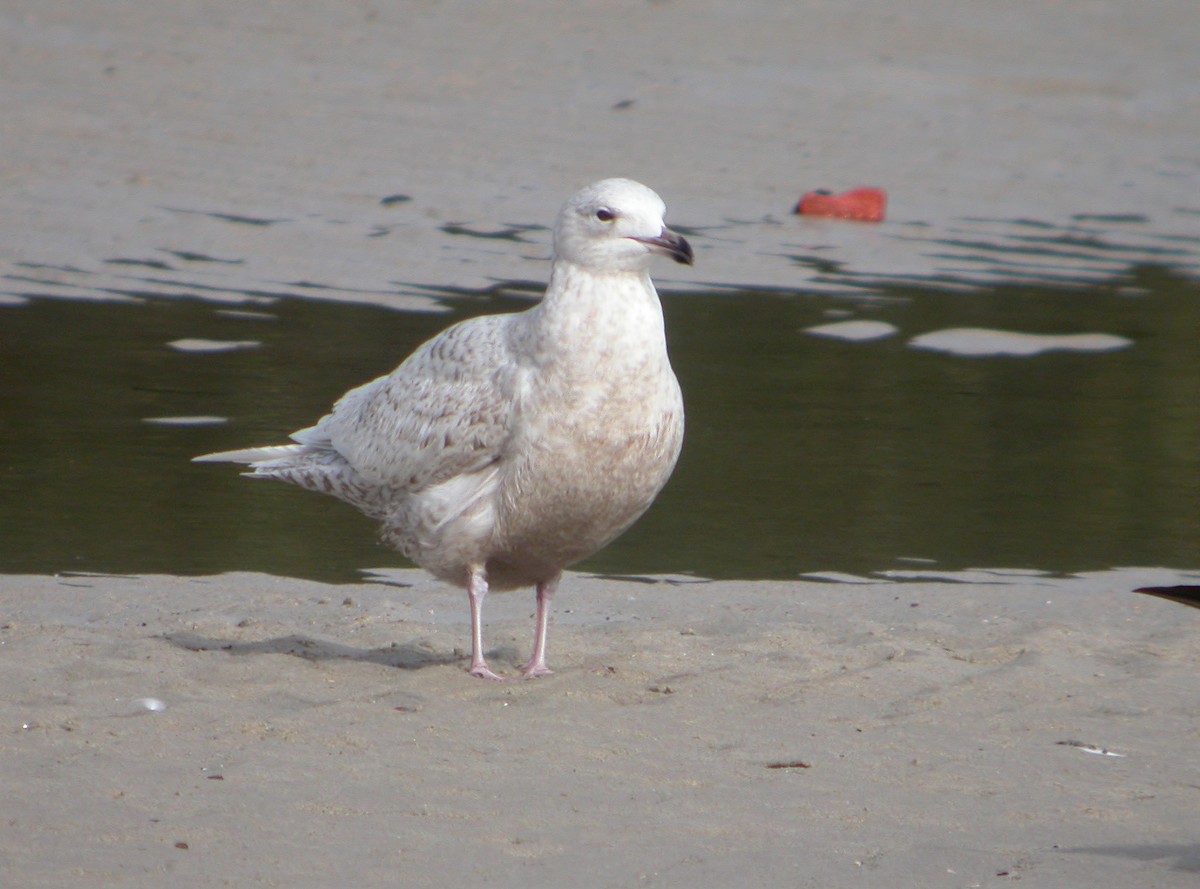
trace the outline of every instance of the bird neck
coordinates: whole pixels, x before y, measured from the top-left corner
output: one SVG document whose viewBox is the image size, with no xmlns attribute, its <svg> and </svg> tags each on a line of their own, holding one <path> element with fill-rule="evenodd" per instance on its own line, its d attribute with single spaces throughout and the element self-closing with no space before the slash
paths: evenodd
<svg viewBox="0 0 1200 889">
<path fill-rule="evenodd" d="M 645 298 L 645 293 L 657 300 L 657 295 L 650 279 L 648 267 L 640 267 L 624 269 L 596 270 L 559 257 L 554 259 L 546 293 L 547 297 L 570 294 L 610 293 L 618 299 L 627 294 Z"/>
<path fill-rule="evenodd" d="M 647 270 L 639 269 L 598 273 L 558 258 L 554 264 L 545 296 L 530 314 L 530 321 L 536 330 L 536 340 L 548 346 L 551 353 L 577 355 L 590 352 L 613 354 L 646 355 L 665 350 L 665 337 L 661 304 Z"/>
</svg>

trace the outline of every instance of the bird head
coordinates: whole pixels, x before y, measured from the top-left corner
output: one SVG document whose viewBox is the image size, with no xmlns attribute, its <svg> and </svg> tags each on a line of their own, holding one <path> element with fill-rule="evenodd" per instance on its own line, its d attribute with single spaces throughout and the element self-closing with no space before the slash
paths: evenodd
<svg viewBox="0 0 1200 889">
<path fill-rule="evenodd" d="M 632 180 L 616 178 L 596 182 L 573 196 L 560 211 L 554 230 L 554 249 L 557 257 L 598 273 L 644 270 L 654 254 L 666 255 L 682 264 L 692 264 L 693 252 L 687 241 L 664 225 L 665 204 L 653 190 Z"/>
</svg>

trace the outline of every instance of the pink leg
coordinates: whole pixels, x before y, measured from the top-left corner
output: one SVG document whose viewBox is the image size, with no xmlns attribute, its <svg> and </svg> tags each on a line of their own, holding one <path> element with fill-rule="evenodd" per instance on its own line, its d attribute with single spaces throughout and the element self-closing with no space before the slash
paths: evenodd
<svg viewBox="0 0 1200 889">
<path fill-rule="evenodd" d="M 470 603 L 472 642 L 472 656 L 470 674 L 476 677 L 494 680 L 502 680 L 502 678 L 490 669 L 484 656 L 482 633 L 482 603 L 489 589 L 484 571 L 481 569 L 471 569 L 468 579 L 467 590 Z"/>
<path fill-rule="evenodd" d="M 530 659 L 521 669 L 527 678 L 534 678 L 553 674 L 546 662 L 546 641 L 550 606 L 561 575 L 557 575 L 548 581 L 538 584 L 537 589 L 537 606 L 534 649 Z"/>
</svg>

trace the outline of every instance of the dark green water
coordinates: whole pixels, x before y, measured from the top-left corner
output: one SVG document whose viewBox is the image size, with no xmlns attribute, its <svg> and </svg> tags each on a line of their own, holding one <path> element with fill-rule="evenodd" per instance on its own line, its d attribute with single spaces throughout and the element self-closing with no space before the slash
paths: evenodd
<svg viewBox="0 0 1200 889">
<path fill-rule="evenodd" d="M 664 294 L 672 353 L 688 404 L 688 435 L 680 468 L 654 508 L 630 533 L 581 568 L 613 573 L 690 572 L 710 577 L 787 578 L 811 571 L 870 572 L 928 559 L 941 568 L 985 566 L 1069 572 L 1123 565 L 1200 567 L 1200 286 L 1160 267 L 1125 271 L 1110 284 L 1066 290 L 1016 285 L 970 293 L 893 285 L 871 301 L 798 293 Z M 204 573 L 246 569 L 329 580 L 352 580 L 365 568 L 405 562 L 376 543 L 372 523 L 336 501 L 278 485 L 241 479 L 232 466 L 190 464 L 189 457 L 212 450 L 277 442 L 319 417 L 344 390 L 389 370 L 417 344 L 460 316 L 524 308 L 520 294 L 501 292 L 488 298 L 450 300 L 451 315 L 410 314 L 352 305 L 285 299 L 265 308 L 273 320 L 226 316 L 212 303 L 174 298 L 121 304 L 39 299 L 0 312 L 0 572 Z M 965 325 L 1042 333 L 1101 332 L 1130 338 L 1132 347 L 1107 353 L 1054 353 L 1025 358 L 968 358 L 917 350 L 907 340 L 928 331 Z M 801 329 L 830 321 L 831 309 L 895 324 L 899 335 L 869 344 L 809 337 Z M 184 354 L 165 345 L 182 337 L 261 341 L 261 348 L 217 354 Z M 183 427 L 148 425 L 143 418 L 206 413 L 230 418 L 225 426 Z"/>
</svg>

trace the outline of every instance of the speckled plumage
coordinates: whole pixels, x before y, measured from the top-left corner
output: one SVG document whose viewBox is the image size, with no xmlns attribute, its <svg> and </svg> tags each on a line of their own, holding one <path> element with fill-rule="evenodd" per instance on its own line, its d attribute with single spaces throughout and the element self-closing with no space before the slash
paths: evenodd
<svg viewBox="0 0 1200 889">
<path fill-rule="evenodd" d="M 422 345 L 393 372 L 346 393 L 316 425 L 293 434 L 295 444 L 219 453 L 195 459 L 249 463 L 252 477 L 274 478 L 345 500 L 381 523 L 383 540 L 438 577 L 468 589 L 472 612 L 472 674 L 496 679 L 482 653 L 481 604 L 485 592 L 534 584 L 539 592 L 534 654 L 523 670 L 530 676 L 546 674 L 545 639 L 549 603 L 562 570 L 610 543 L 646 510 L 669 477 L 683 443 L 683 400 L 667 356 L 661 307 L 647 270 L 654 252 L 691 263 L 691 247 L 663 225 L 664 204 L 653 191 L 631 180 L 611 179 L 587 187 L 564 205 L 555 227 L 555 256 L 547 291 L 538 305 L 521 313 L 478 317 L 458 323 Z"/>
</svg>

